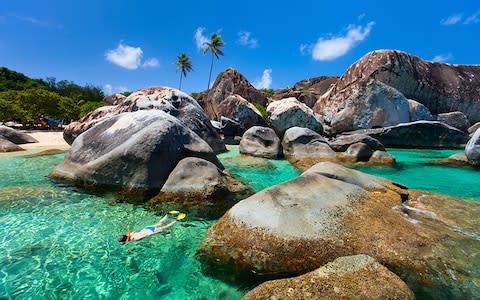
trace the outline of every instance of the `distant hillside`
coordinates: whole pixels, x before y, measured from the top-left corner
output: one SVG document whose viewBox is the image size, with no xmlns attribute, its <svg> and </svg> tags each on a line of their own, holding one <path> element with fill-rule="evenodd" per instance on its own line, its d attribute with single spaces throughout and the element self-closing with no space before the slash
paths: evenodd
<svg viewBox="0 0 480 300">
<path fill-rule="evenodd" d="M 52 77 L 46 78 L 46 80 L 40 79 L 33 79 L 23 74 L 1 66 L 0 71 L 0 121 L 8 121 L 12 120 L 23 123 L 32 122 L 36 122 L 41 118 L 49 117 L 55 119 L 68 121 L 78 119 L 92 110 L 103 105 L 104 94 L 101 88 L 89 85 L 81 86 L 71 81 L 64 80 L 58 81 Z"/>
</svg>

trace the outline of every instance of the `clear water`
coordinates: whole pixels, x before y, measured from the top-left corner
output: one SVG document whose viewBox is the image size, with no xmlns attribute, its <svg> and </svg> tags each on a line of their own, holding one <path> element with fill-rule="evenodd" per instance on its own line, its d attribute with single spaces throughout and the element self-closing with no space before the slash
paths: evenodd
<svg viewBox="0 0 480 300">
<path fill-rule="evenodd" d="M 387 178 L 403 184 L 414 189 L 428 190 L 448 195 L 480 201 L 480 170 L 467 167 L 460 167 L 436 165 L 430 163 L 432 160 L 444 158 L 462 151 L 456 150 L 417 150 L 389 149 L 388 152 L 394 155 L 397 160 L 397 166 L 393 167 L 377 167 L 359 166 L 357 168 L 367 173 Z"/>
<path fill-rule="evenodd" d="M 140 206 L 126 203 L 118 203 L 112 195 L 97 195 L 66 185 L 60 185 L 49 180 L 46 176 L 53 167 L 62 160 L 63 155 L 56 155 L 30 158 L 6 155 L 0 158 L 0 297 L 23 299 L 66 298 L 117 299 L 239 299 L 246 291 L 201 274 L 201 265 L 195 258 L 195 251 L 211 221 L 189 218 L 176 224 L 169 232 L 152 236 L 141 241 L 120 245 L 116 238 L 125 232 L 128 225 L 137 230 L 156 222 L 161 216 L 145 210 Z M 393 150 L 400 164 L 400 168 L 362 168 L 371 173 L 382 175 L 413 187 L 469 197 L 478 197 L 480 188 L 473 184 L 480 179 L 476 170 L 423 165 L 424 161 L 440 156 L 448 156 L 452 151 L 411 151 Z M 229 147 L 229 152 L 220 155 L 221 160 L 230 172 L 244 178 L 256 191 L 288 180 L 300 174 L 287 161 L 240 157 L 237 147 Z"/>
</svg>

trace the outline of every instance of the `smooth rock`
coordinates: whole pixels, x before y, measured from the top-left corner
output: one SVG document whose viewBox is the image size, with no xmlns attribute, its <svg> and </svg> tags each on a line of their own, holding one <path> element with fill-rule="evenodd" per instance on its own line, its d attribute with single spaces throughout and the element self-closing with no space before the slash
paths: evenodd
<svg viewBox="0 0 480 300">
<path fill-rule="evenodd" d="M 282 141 L 283 154 L 292 165 L 301 170 L 305 170 L 318 162 L 327 161 L 336 161 L 337 159 L 336 154 L 330 147 L 325 139 L 317 133 L 310 129 L 298 127 L 292 127 L 287 130 Z"/>
<path fill-rule="evenodd" d="M 294 127 L 301 127 L 308 128 L 319 133 L 323 133 L 323 128 L 320 120 L 309 107 L 294 98 L 288 98 L 270 103 L 267 108 L 271 125 L 277 134 L 282 137 L 287 129 Z"/>
<path fill-rule="evenodd" d="M 266 127 L 254 126 L 247 130 L 242 137 L 240 144 L 240 153 L 254 156 L 274 159 L 279 157 L 282 152 L 281 147 L 280 140 L 273 129 Z"/>
<path fill-rule="evenodd" d="M 179 119 L 182 123 L 193 131 L 208 143 L 216 153 L 227 150 L 219 135 L 215 130 L 209 120 L 206 114 L 197 102 L 190 96 L 176 89 L 168 87 L 150 87 L 136 91 L 130 95 L 118 105 L 114 106 L 104 106 L 88 114 L 78 122 L 73 122 L 66 127 L 64 131 L 64 139 L 70 144 L 74 141 L 76 137 L 90 128 L 99 122 L 116 115 L 127 112 L 133 112 L 141 110 L 161 110 Z"/>
<path fill-rule="evenodd" d="M 38 143 L 38 140 L 37 140 L 31 136 L 23 132 L 18 131 L 12 128 L 6 126 L 0 125 L 0 136 L 14 144 Z"/>
<path fill-rule="evenodd" d="M 418 121 L 420 120 L 433 121 L 434 119 L 433 115 L 430 112 L 427 107 L 420 103 L 414 100 L 410 99 L 408 99 L 410 122 Z"/>
<path fill-rule="evenodd" d="M 446 158 L 434 160 L 430 162 L 433 164 L 443 165 L 452 166 L 469 166 L 469 162 L 464 152 L 460 152 L 462 153 L 457 153 L 450 156 Z"/>
<path fill-rule="evenodd" d="M 349 146 L 347 150 L 345 152 L 343 156 L 346 159 L 353 162 L 364 161 L 368 161 L 372 155 L 374 151 L 367 144 L 360 142 L 359 142 Z"/>
<path fill-rule="evenodd" d="M 23 151 L 26 150 L 8 140 L 0 136 L 0 152 L 10 152 Z"/>
<path fill-rule="evenodd" d="M 222 116 L 220 120 L 221 126 L 221 130 L 225 137 L 226 136 L 231 137 L 238 136 L 242 136 L 243 134 L 246 130 L 244 126 L 239 122 Z"/>
<path fill-rule="evenodd" d="M 210 146 L 196 134 L 176 118 L 160 110 L 142 110 L 134 112 L 129 112 L 116 115 L 104 120 L 77 137 L 63 161 L 53 170 L 49 176 L 55 179 L 67 180 L 88 187 L 101 187 L 131 193 L 158 193 L 167 179 L 170 173 L 181 159 L 188 157 L 198 157 L 214 163 L 218 168 L 223 169 L 222 165 L 218 160 Z"/>
<path fill-rule="evenodd" d="M 467 132 L 470 134 L 476 133 L 475 132 L 479 127 L 480 129 L 480 122 L 478 122 L 472 125 L 472 126 L 468 128 Z"/>
<path fill-rule="evenodd" d="M 395 274 L 379 263 L 374 258 L 361 254 L 359 255 L 341 257 L 313 271 L 297 277 L 270 281 L 264 283 L 255 288 L 244 296 L 242 300 L 265 299 L 357 299 L 361 300 L 366 299 L 415 299 L 414 294 L 405 283 Z"/>
<path fill-rule="evenodd" d="M 109 95 L 105 97 L 104 97 L 103 101 L 105 106 L 109 106 L 120 105 L 127 97 L 121 94 L 117 93 L 115 94 Z"/>
<path fill-rule="evenodd" d="M 469 163 L 474 166 L 479 166 L 480 164 L 480 129 L 477 129 L 473 135 L 468 142 L 465 148 L 465 154 L 467 158 Z"/>
<path fill-rule="evenodd" d="M 442 113 L 438 114 L 437 117 L 437 121 L 442 122 L 448 125 L 463 131 L 467 131 L 470 126 L 470 123 L 468 119 L 464 113 L 457 111 L 456 112 Z"/>
<path fill-rule="evenodd" d="M 239 95 L 249 102 L 252 103 L 258 103 L 266 106 L 267 102 L 268 102 L 266 96 L 251 85 L 245 77 L 236 70 L 232 68 L 227 68 L 218 75 L 212 87 L 208 90 L 207 94 L 202 97 L 198 100 L 200 105 L 202 106 L 210 119 L 218 120 L 221 116 L 218 111 L 218 107 L 228 96 L 235 95 Z"/>
<path fill-rule="evenodd" d="M 217 107 L 217 114 L 222 117 L 225 117 L 236 120 L 246 129 L 248 129 L 253 126 L 266 126 L 266 123 L 261 114 L 255 106 L 239 95 L 230 95 L 221 102 Z"/>
<path fill-rule="evenodd" d="M 363 134 L 368 135 L 382 143 L 385 147 L 404 148 L 463 148 L 468 140 L 468 134 L 455 128 L 440 122 L 434 121 L 417 121 L 415 122 L 406 123 L 384 128 L 360 130 L 349 133 L 350 134 Z M 333 149 L 333 143 L 331 143 L 332 147 Z"/>
<path fill-rule="evenodd" d="M 373 150 L 377 150 L 384 151 L 385 149 L 384 145 L 376 139 L 368 135 L 362 134 L 349 134 L 345 135 L 336 136 L 338 137 L 329 143 L 329 144 L 334 151 L 339 152 L 343 152 L 347 150 L 352 144 L 358 143 L 362 143 L 366 144 Z"/>
<path fill-rule="evenodd" d="M 327 122 L 331 121 L 339 111 L 351 105 L 349 101 L 361 104 L 365 100 L 358 101 L 357 96 L 362 96 L 363 92 L 359 93 L 368 82 L 375 81 L 380 82 L 394 89 L 409 99 L 414 99 L 427 107 L 432 114 L 436 114 L 454 111 L 460 111 L 466 114 L 471 124 L 480 121 L 480 67 L 476 65 L 458 65 L 425 61 L 418 57 L 401 51 L 391 50 L 379 50 L 368 53 L 349 67 L 345 73 L 337 80 L 330 90 L 317 101 L 314 110 L 324 116 Z M 388 90 L 385 90 L 385 97 L 389 98 Z M 370 110 L 375 110 L 375 104 Z M 382 98 L 381 93 L 378 98 Z"/>
<path fill-rule="evenodd" d="M 216 165 L 203 159 L 192 157 L 188 157 L 179 161 L 177 165 L 168 177 L 159 194 L 147 202 L 146 206 L 150 208 L 161 205 L 168 202 L 190 207 L 195 206 L 200 206 L 203 208 L 209 208 L 210 212 L 219 210 L 223 212 L 230 207 L 237 201 L 247 197 L 252 194 L 251 190 L 237 179 L 224 170 L 219 169 Z"/>
<path fill-rule="evenodd" d="M 330 125 L 334 133 L 339 133 L 364 128 L 385 127 L 405 122 L 409 122 L 410 118 L 408 101 L 404 95 L 395 89 L 377 80 L 371 80 L 366 82 L 362 81 L 356 82 L 349 89 L 348 96 L 342 94 L 340 99 L 333 101 L 329 98 L 330 93 L 327 93 L 319 98 L 314 108 Z"/>
<path fill-rule="evenodd" d="M 394 165 L 396 162 L 395 156 L 391 155 L 385 151 L 375 150 L 377 151 L 374 151 L 369 160 L 369 164 L 378 165 Z"/>
</svg>

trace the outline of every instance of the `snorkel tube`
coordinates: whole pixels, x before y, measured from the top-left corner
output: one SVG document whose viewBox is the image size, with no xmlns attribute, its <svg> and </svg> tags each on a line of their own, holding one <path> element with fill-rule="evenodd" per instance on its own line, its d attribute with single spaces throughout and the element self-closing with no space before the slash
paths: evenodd
<svg viewBox="0 0 480 300">
<path fill-rule="evenodd" d="M 131 230 L 130 226 L 128 226 L 127 237 L 126 243 L 130 240 L 131 234 Z"/>
</svg>

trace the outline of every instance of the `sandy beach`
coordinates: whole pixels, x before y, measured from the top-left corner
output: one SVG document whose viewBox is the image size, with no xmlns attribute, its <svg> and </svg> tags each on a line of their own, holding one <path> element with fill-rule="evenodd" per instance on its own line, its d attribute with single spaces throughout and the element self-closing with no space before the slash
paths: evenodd
<svg viewBox="0 0 480 300">
<path fill-rule="evenodd" d="M 4 153 L 0 153 L 0 155 L 33 155 L 44 151 L 51 150 L 57 150 L 66 151 L 71 147 L 63 138 L 63 131 L 51 131 L 29 130 L 23 130 L 21 131 L 30 135 L 34 138 L 40 142 L 36 143 L 23 144 L 18 145 L 27 151 L 23 151 Z"/>
</svg>

